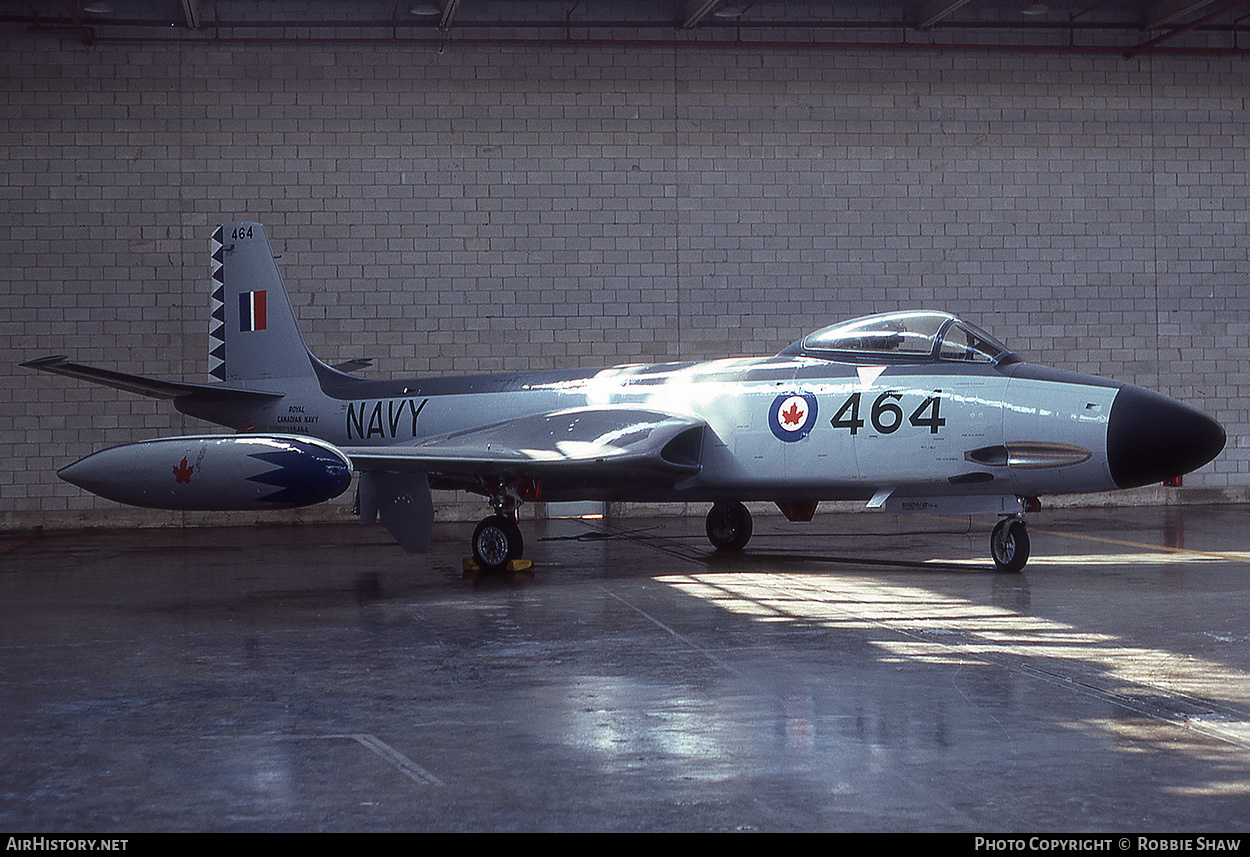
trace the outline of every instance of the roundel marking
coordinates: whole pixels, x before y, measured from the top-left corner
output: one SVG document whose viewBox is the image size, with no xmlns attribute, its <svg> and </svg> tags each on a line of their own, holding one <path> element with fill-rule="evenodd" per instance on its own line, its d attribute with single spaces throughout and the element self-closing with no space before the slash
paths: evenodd
<svg viewBox="0 0 1250 857">
<path fill-rule="evenodd" d="M 802 439 L 809 434 L 816 424 L 817 414 L 817 401 L 815 395 L 802 393 L 786 393 L 775 397 L 769 411 L 769 426 L 775 437 L 785 442 L 794 442 Z"/>
</svg>

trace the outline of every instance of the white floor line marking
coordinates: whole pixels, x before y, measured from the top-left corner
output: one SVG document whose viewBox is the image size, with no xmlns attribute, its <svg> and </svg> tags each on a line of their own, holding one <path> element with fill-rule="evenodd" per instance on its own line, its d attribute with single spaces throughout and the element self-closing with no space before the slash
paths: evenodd
<svg viewBox="0 0 1250 857">
<path fill-rule="evenodd" d="M 443 786 L 442 781 L 436 776 L 372 734 L 362 733 L 340 736 L 325 736 L 347 738 L 355 741 L 373 752 L 394 766 L 413 781 L 423 785 Z"/>
</svg>

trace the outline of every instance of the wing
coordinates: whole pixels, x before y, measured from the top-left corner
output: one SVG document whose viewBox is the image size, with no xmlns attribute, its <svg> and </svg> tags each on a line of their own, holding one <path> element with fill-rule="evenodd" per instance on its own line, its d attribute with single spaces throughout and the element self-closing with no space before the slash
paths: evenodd
<svg viewBox="0 0 1250 857">
<path fill-rule="evenodd" d="M 158 399 L 175 400 L 188 397 L 207 400 L 215 399 L 243 399 L 259 401 L 281 398 L 281 394 L 236 388 L 215 384 L 207 385 L 168 381 L 93 367 L 71 362 L 64 356 L 51 356 L 25 362 L 20 365 L 24 367 L 61 375 Z"/>
<path fill-rule="evenodd" d="M 699 472 L 705 422 L 699 420 L 630 407 L 575 409 L 511 419 L 483 427 L 397 446 L 341 448 L 360 472 L 360 510 L 362 521 L 369 523 L 380 516 L 385 527 L 408 552 L 428 552 L 433 519 L 429 484 L 489 493 L 508 489 L 525 479 L 546 496 L 564 491 L 581 499 L 605 498 L 618 493 L 670 485 Z"/>
<path fill-rule="evenodd" d="M 358 471 L 421 472 L 467 480 L 533 478 L 547 487 L 590 487 L 610 481 L 614 486 L 672 484 L 699 472 L 705 421 L 632 407 L 588 407 L 517 418 L 486 426 L 398 446 L 343 448 Z"/>
</svg>

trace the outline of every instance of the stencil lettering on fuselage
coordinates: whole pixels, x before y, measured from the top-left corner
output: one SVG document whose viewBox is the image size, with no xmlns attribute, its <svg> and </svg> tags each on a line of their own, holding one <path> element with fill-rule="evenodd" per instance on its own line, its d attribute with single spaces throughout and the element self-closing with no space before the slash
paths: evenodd
<svg viewBox="0 0 1250 857">
<path fill-rule="evenodd" d="M 320 419 L 319 415 L 307 413 L 304 405 L 288 405 L 286 413 L 275 416 L 274 421 L 275 430 L 286 433 L 317 435 Z"/>
<path fill-rule="evenodd" d="M 418 416 L 428 401 L 424 399 L 418 405 L 413 398 L 349 402 L 346 409 L 346 422 L 345 433 L 348 440 L 415 438 L 417 434 Z"/>
</svg>

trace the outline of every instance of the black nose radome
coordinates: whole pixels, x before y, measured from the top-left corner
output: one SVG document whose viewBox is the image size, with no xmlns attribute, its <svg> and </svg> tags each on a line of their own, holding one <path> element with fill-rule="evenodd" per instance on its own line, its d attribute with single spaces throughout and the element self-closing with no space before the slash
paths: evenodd
<svg viewBox="0 0 1250 857">
<path fill-rule="evenodd" d="M 1227 437 L 1222 427 L 1213 419 L 1200 411 L 1156 392 L 1125 384 L 1118 392 L 1112 406 L 1107 428 L 1107 449 L 1109 469 L 1114 482 L 1121 488 L 1130 488 L 1159 482 L 1193 471 L 1215 458 L 1224 446 Z"/>
</svg>

